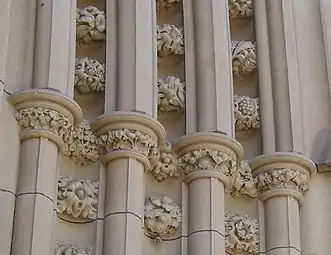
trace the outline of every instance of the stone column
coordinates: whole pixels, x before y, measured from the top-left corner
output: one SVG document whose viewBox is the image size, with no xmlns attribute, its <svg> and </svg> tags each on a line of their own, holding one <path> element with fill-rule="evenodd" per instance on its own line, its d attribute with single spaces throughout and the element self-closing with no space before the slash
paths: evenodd
<svg viewBox="0 0 331 255">
<path fill-rule="evenodd" d="M 70 136 L 72 129 L 74 123 L 79 123 L 82 117 L 82 113 L 79 106 L 71 99 L 58 92 L 46 89 L 32 89 L 30 90 L 17 92 L 8 97 L 8 101 L 16 110 L 15 116 L 21 128 L 20 136 L 21 140 L 18 183 L 17 188 L 14 227 L 13 232 L 12 255 L 33 255 L 54 254 L 55 212 L 56 188 L 58 175 L 58 161 L 59 153 L 66 150 L 66 141 Z"/>
<path fill-rule="evenodd" d="M 150 160 L 157 156 L 159 143 L 163 144 L 165 137 L 165 132 L 161 124 L 156 121 L 157 110 L 156 75 L 157 58 L 156 51 L 156 15 L 155 1 L 151 0 L 146 1 L 132 0 L 107 0 L 107 29 L 106 52 L 107 67 L 105 95 L 105 115 L 98 118 L 91 126 L 100 138 L 105 151 L 103 159 L 106 170 L 106 189 L 104 210 L 103 255 L 110 255 L 123 254 L 128 255 L 143 255 L 144 230 L 143 229 L 145 190 L 144 171 L 150 168 Z"/>
<path fill-rule="evenodd" d="M 308 184 L 310 177 L 316 170 L 315 164 L 310 160 L 296 153 L 285 153 L 278 152 L 271 154 L 265 154 L 256 158 L 250 163 L 258 190 L 260 199 L 264 204 L 266 255 L 301 255 L 300 232 L 300 226 L 299 207 L 303 202 L 303 194 L 308 188 Z"/>
</svg>

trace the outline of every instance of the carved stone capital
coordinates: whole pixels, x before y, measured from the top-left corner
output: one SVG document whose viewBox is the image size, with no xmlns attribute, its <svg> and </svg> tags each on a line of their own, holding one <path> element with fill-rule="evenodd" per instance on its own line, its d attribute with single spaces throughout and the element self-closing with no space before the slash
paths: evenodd
<svg viewBox="0 0 331 255">
<path fill-rule="evenodd" d="M 182 27 L 179 28 L 173 25 L 165 24 L 160 24 L 162 25 L 157 25 L 157 46 L 158 54 L 159 56 L 174 55 L 183 55 L 184 53 L 184 31 Z"/>
<path fill-rule="evenodd" d="M 185 182 L 189 182 L 200 178 L 213 177 L 218 179 L 223 182 L 227 188 L 231 183 L 231 178 L 236 171 L 237 161 L 241 161 L 243 154 L 243 148 L 237 141 L 223 134 L 210 132 L 199 132 L 194 134 L 182 137 L 174 146 L 174 149 L 177 153 L 179 157 L 179 166 L 182 168 Z"/>
<path fill-rule="evenodd" d="M 229 0 L 228 3 L 229 9 L 229 13 L 230 19 L 236 19 L 251 18 L 253 15 L 253 11 L 252 0 Z"/>
<path fill-rule="evenodd" d="M 179 206 L 173 203 L 172 199 L 168 197 L 164 196 L 159 196 L 157 197 L 151 197 L 145 202 L 144 217 L 145 228 L 146 228 L 148 234 L 160 240 L 160 239 L 169 237 L 173 236 L 180 227 L 180 224 L 182 220 L 182 216 L 181 211 Z"/>
<path fill-rule="evenodd" d="M 96 41 L 105 40 L 106 23 L 104 11 L 101 11 L 97 8 L 93 6 L 89 6 L 81 10 L 77 9 L 76 16 L 76 37 L 78 43 L 88 43 L 92 41 Z"/>
<path fill-rule="evenodd" d="M 260 128 L 260 110 L 259 99 L 257 98 L 251 98 L 247 96 L 239 96 L 235 95 L 234 98 L 234 107 L 235 127 L 236 131 L 246 131 L 250 129 Z"/>
<path fill-rule="evenodd" d="M 92 249 L 91 247 L 83 248 L 76 245 L 68 244 L 66 244 L 62 241 L 57 241 L 55 247 L 55 255 L 92 255 Z"/>
<path fill-rule="evenodd" d="M 16 119 L 21 128 L 20 136 L 22 140 L 34 137 L 45 137 L 51 140 L 57 144 L 62 152 L 66 150 L 65 142 L 71 134 L 75 124 L 80 124 L 82 117 L 82 112 L 78 104 L 73 100 L 56 91 L 48 89 L 31 89 L 29 90 L 19 91 L 9 96 L 8 99 L 9 103 L 16 109 L 15 116 Z"/>
<path fill-rule="evenodd" d="M 61 176 L 58 181 L 57 198 L 57 205 L 56 209 L 58 213 L 73 218 L 78 221 L 85 221 L 97 219 L 98 190 L 99 188 L 99 182 L 92 182 L 88 180 L 74 180 L 70 177 L 65 176 Z"/>
<path fill-rule="evenodd" d="M 184 109 L 185 105 L 185 84 L 180 81 L 179 78 L 177 78 L 173 76 L 168 76 L 163 78 L 159 78 L 157 83 L 158 91 L 158 109 L 165 112 L 180 111 Z"/>
<path fill-rule="evenodd" d="M 232 254 L 257 254 L 259 251 L 259 225 L 257 220 L 249 216 L 245 215 L 241 216 L 242 215 L 235 215 L 229 212 L 225 212 L 225 243 L 226 251 Z"/>
<path fill-rule="evenodd" d="M 235 77 L 246 76 L 250 74 L 256 70 L 256 45 L 250 41 L 232 41 L 232 64 L 233 76 Z"/>
<path fill-rule="evenodd" d="M 96 60 L 86 57 L 80 59 L 76 59 L 75 70 L 75 86 L 77 90 L 81 93 L 100 92 L 105 91 L 105 65 L 100 63 Z"/>
<path fill-rule="evenodd" d="M 264 154 L 254 159 L 250 164 L 258 191 L 260 199 L 263 201 L 275 196 L 292 196 L 297 199 L 300 204 L 303 202 L 303 193 L 308 190 L 308 183 L 310 178 L 316 171 L 316 166 L 312 161 L 299 154 L 293 153 L 283 153 L 279 152 L 272 154 Z"/>
<path fill-rule="evenodd" d="M 154 158 L 158 156 L 159 143 L 163 144 L 165 137 L 165 131 L 162 125 L 157 121 L 143 114 L 132 112 L 116 112 L 109 116 L 100 116 L 91 126 L 100 140 L 100 145 L 105 155 L 103 158 L 104 164 L 119 157 L 133 157 L 140 161 L 144 164 L 146 169 L 150 169 L 150 164 L 149 160 L 154 160 Z"/>
</svg>

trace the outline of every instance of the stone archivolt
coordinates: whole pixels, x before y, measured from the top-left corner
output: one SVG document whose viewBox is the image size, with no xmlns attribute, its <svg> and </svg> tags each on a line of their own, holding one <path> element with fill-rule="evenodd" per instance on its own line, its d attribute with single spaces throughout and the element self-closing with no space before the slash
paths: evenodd
<svg viewBox="0 0 331 255">
<path fill-rule="evenodd" d="M 75 70 L 75 86 L 77 90 L 81 93 L 99 92 L 103 92 L 105 89 L 105 65 L 100 63 L 96 60 L 86 57 L 80 59 L 76 59 Z"/>
<path fill-rule="evenodd" d="M 86 44 L 92 41 L 99 41 L 105 39 L 106 25 L 105 16 L 104 11 L 100 11 L 97 7 L 90 6 L 80 10 L 78 9 L 76 13 L 76 34 L 77 42 Z"/>
<path fill-rule="evenodd" d="M 155 238 L 160 241 L 163 238 L 173 236 L 180 227 L 180 224 L 182 220 L 182 216 L 181 211 L 179 206 L 173 203 L 172 199 L 168 197 L 164 196 L 160 196 L 156 197 L 152 197 L 148 199 L 145 203 L 144 216 L 144 221 L 147 232 L 149 234 Z"/>
<path fill-rule="evenodd" d="M 165 112 L 180 111 L 184 109 L 185 105 L 185 84 L 180 81 L 180 79 L 173 76 L 168 76 L 163 78 L 159 78 L 157 83 L 158 91 L 158 109 Z"/>
<path fill-rule="evenodd" d="M 99 186 L 99 182 L 92 182 L 88 180 L 73 180 L 71 177 L 63 176 L 58 179 L 57 201 L 57 205 L 56 209 L 58 213 L 67 215 L 79 220 L 92 220 L 97 218 L 98 191 Z"/>
<path fill-rule="evenodd" d="M 253 15 L 253 11 L 252 0 L 229 0 L 228 4 L 229 8 L 229 13 L 230 19 L 234 19 L 251 18 Z"/>
<path fill-rule="evenodd" d="M 178 28 L 174 25 L 164 24 L 160 24 L 162 25 L 157 25 L 157 48 L 159 56 L 176 55 L 184 55 L 184 30 L 182 27 Z"/>
<path fill-rule="evenodd" d="M 236 131 L 245 131 L 254 128 L 260 128 L 260 110 L 259 99 L 257 98 L 251 98 L 247 96 L 239 96 L 235 95 L 234 98 L 234 107 L 235 127 Z"/>
<path fill-rule="evenodd" d="M 152 174 L 158 182 L 161 182 L 171 177 L 175 177 L 179 176 L 178 167 L 178 162 L 177 155 L 173 152 L 171 143 L 170 143 L 166 141 L 160 150 L 160 151 L 157 157 L 151 162 L 152 166 L 150 169 Z"/>
<path fill-rule="evenodd" d="M 76 245 L 66 244 L 62 241 L 57 241 L 55 247 L 55 255 L 92 255 L 92 249 L 91 247 L 87 248 L 82 248 Z"/>
<path fill-rule="evenodd" d="M 229 212 L 225 212 L 225 246 L 227 251 L 231 254 L 241 254 L 246 253 L 251 254 L 255 254 L 259 252 L 259 228 L 258 221 L 251 217 L 246 215 L 242 216 L 233 214 Z"/>
<path fill-rule="evenodd" d="M 250 74 L 256 70 L 256 44 L 249 41 L 232 41 L 231 46 L 232 44 L 232 68 L 233 76 L 235 77 L 246 76 Z"/>
</svg>

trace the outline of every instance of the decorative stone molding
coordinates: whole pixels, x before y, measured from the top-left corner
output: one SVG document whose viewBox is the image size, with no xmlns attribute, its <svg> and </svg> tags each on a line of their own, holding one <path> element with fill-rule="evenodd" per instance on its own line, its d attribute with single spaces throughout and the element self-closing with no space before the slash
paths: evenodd
<svg viewBox="0 0 331 255">
<path fill-rule="evenodd" d="M 230 19 L 234 19 L 251 18 L 253 15 L 253 11 L 252 0 L 229 0 L 228 4 L 229 8 L 229 13 Z"/>
<path fill-rule="evenodd" d="M 180 81 L 180 79 L 173 76 L 168 76 L 163 78 L 159 78 L 157 83 L 158 91 L 158 109 L 161 111 L 167 112 L 180 111 L 184 109 L 185 105 L 185 84 Z"/>
<path fill-rule="evenodd" d="M 157 11 L 161 10 L 162 9 L 170 9 L 178 7 L 182 5 L 182 0 L 156 0 L 156 7 Z"/>
<path fill-rule="evenodd" d="M 235 127 L 236 131 L 245 131 L 249 129 L 256 128 L 260 128 L 260 110 L 259 99 L 257 98 L 251 98 L 247 96 L 239 96 L 235 95 L 234 98 L 234 107 Z"/>
<path fill-rule="evenodd" d="M 173 152 L 171 143 L 165 141 L 164 144 L 160 150 L 159 156 L 155 158 L 152 162 L 151 172 L 155 178 L 158 182 L 161 182 L 171 177 L 176 177 L 179 175 L 178 168 L 178 162 L 177 155 Z"/>
<path fill-rule="evenodd" d="M 257 254 L 259 251 L 259 228 L 258 221 L 251 217 L 246 215 L 242 216 L 238 215 L 234 215 L 229 212 L 225 212 L 225 246 L 227 251 L 231 254 Z"/>
<path fill-rule="evenodd" d="M 233 183 L 230 184 L 230 188 L 229 189 L 230 193 L 233 197 L 237 197 L 241 195 L 247 195 L 251 197 L 256 197 L 257 195 L 257 190 L 255 186 L 255 182 L 252 173 L 252 171 L 247 161 L 242 161 L 237 165 L 237 169 L 232 178 Z"/>
<path fill-rule="evenodd" d="M 184 30 L 181 26 L 181 28 L 177 28 L 176 26 L 167 24 L 160 24 L 162 25 L 157 25 L 157 48 L 159 56 L 176 55 L 184 55 Z"/>
<path fill-rule="evenodd" d="M 75 70 L 75 86 L 80 93 L 101 92 L 105 91 L 105 65 L 100 63 L 96 60 L 86 57 L 80 59 L 76 59 Z"/>
<path fill-rule="evenodd" d="M 81 10 L 77 9 L 76 16 L 76 34 L 77 42 L 86 44 L 92 41 L 96 41 L 105 40 L 106 24 L 104 11 L 101 11 L 97 8 L 93 6 L 89 6 Z"/>
<path fill-rule="evenodd" d="M 182 218 L 181 211 L 179 206 L 173 203 L 172 199 L 168 197 L 164 196 L 160 196 L 156 197 L 152 197 L 148 199 L 145 203 L 144 218 L 145 227 L 147 231 L 147 233 L 154 237 L 158 242 L 167 237 L 173 236 L 180 227 L 180 222 L 181 224 Z"/>
<path fill-rule="evenodd" d="M 58 181 L 57 200 L 57 205 L 56 209 L 58 213 L 67 215 L 80 220 L 92 220 L 97 218 L 97 212 L 98 194 L 99 182 L 92 182 L 88 180 L 74 180 L 70 177 L 66 176 L 61 176 Z"/>
<path fill-rule="evenodd" d="M 232 66 L 233 76 L 235 77 L 246 76 L 250 74 L 255 71 L 257 66 L 256 61 L 256 44 L 249 41 L 232 41 Z"/>
<path fill-rule="evenodd" d="M 82 248 L 76 245 L 68 244 L 66 244 L 62 241 L 57 241 L 55 247 L 55 255 L 92 255 L 92 248 L 90 247 L 86 248 Z"/>
</svg>

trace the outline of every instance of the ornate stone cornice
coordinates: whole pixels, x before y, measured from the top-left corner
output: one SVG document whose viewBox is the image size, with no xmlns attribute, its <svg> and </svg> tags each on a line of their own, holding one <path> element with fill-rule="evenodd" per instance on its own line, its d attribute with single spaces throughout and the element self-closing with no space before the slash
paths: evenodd
<svg viewBox="0 0 331 255">
<path fill-rule="evenodd" d="M 250 74 L 256 70 L 256 45 L 250 41 L 232 41 L 232 68 L 233 76 L 235 77 L 246 76 Z"/>
<path fill-rule="evenodd" d="M 259 225 L 257 220 L 249 216 L 245 215 L 241 216 L 242 215 L 235 215 L 229 212 L 225 212 L 225 246 L 227 251 L 231 254 L 257 254 L 259 251 Z"/>
<path fill-rule="evenodd" d="M 57 198 L 57 204 L 56 211 L 61 214 L 71 217 L 78 221 L 78 222 L 83 221 L 93 220 L 97 218 L 98 191 L 99 186 L 99 182 L 92 182 L 88 180 L 74 180 L 70 177 L 65 176 L 61 176 L 58 181 Z"/>
<path fill-rule="evenodd" d="M 252 0 L 229 0 L 228 3 L 229 9 L 229 13 L 230 19 L 234 19 L 251 18 L 253 15 L 253 11 Z"/>
<path fill-rule="evenodd" d="M 176 55 L 183 55 L 184 53 L 184 31 L 183 27 L 179 28 L 174 25 L 164 24 L 160 24 L 162 25 L 157 25 L 157 46 L 158 54 L 159 56 Z"/>
<path fill-rule="evenodd" d="M 85 58 L 76 59 L 75 70 L 75 86 L 77 90 L 81 93 L 99 92 L 103 92 L 105 89 L 105 65 L 100 63 L 96 60 L 87 57 L 83 57 Z"/>
<path fill-rule="evenodd" d="M 173 76 L 168 76 L 163 78 L 159 78 L 157 83 L 158 91 L 158 109 L 165 112 L 180 111 L 184 109 L 185 107 L 185 83 L 181 82 L 180 79 Z"/>
<path fill-rule="evenodd" d="M 159 196 L 157 197 L 152 197 L 148 199 L 145 203 L 144 212 L 144 223 L 148 234 L 155 238 L 156 241 L 159 242 L 164 238 L 170 237 L 174 235 L 179 228 L 182 220 L 182 216 L 181 211 L 179 206 L 173 203 L 172 199 L 166 196 Z"/>
<path fill-rule="evenodd" d="M 77 9 L 76 16 L 76 34 L 77 42 L 85 44 L 92 41 L 96 41 L 105 40 L 106 23 L 104 11 L 101 11 L 97 8 L 93 6 L 89 6 L 81 10 Z"/>
<path fill-rule="evenodd" d="M 55 247 L 55 255 L 92 255 L 92 249 L 91 247 L 83 248 L 76 245 L 68 244 L 66 244 L 62 241 L 57 241 Z"/>
<path fill-rule="evenodd" d="M 236 131 L 245 131 L 254 128 L 260 128 L 260 110 L 259 99 L 257 98 L 251 98 L 247 96 L 239 96 L 235 95 L 234 98 L 234 107 L 235 127 Z"/>
<path fill-rule="evenodd" d="M 177 155 L 173 152 L 171 143 L 165 141 L 163 146 L 160 148 L 158 156 L 154 158 L 151 162 L 151 169 L 150 169 L 152 174 L 158 182 L 161 182 L 168 178 L 175 177 L 179 176 L 179 169 Z"/>
<path fill-rule="evenodd" d="M 292 196 L 297 199 L 299 203 L 303 202 L 303 193 L 308 190 L 308 183 L 310 178 L 316 171 L 315 164 L 310 160 L 299 154 L 293 153 L 283 153 L 279 152 L 268 155 L 262 155 L 254 159 L 250 164 L 258 191 L 260 199 L 263 200 L 276 196 Z"/>
</svg>

